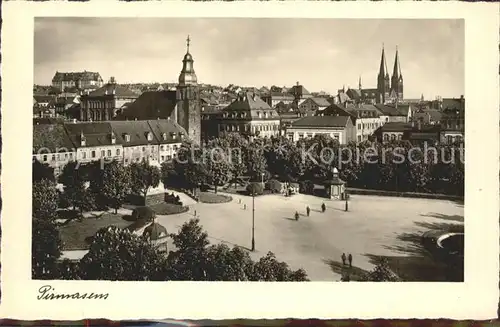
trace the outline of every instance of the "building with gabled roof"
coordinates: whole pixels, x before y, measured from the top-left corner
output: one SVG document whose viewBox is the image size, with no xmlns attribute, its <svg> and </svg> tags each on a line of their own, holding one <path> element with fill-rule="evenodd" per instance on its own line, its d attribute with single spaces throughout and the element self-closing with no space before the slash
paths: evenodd
<svg viewBox="0 0 500 327">
<path fill-rule="evenodd" d="M 265 137 L 271 137 L 279 134 L 280 117 L 277 111 L 271 107 L 257 95 L 251 92 L 247 92 L 239 97 L 228 106 L 222 110 L 218 124 L 219 134 L 230 132 L 239 132 L 245 135 L 255 135 Z"/>
<path fill-rule="evenodd" d="M 33 143 L 32 154 L 33 158 L 44 164 L 48 164 L 50 168 L 54 168 L 54 172 L 56 175 L 60 173 L 66 163 L 76 158 L 76 147 L 66 132 L 63 124 L 53 123 L 55 124 L 33 124 Z"/>
<path fill-rule="evenodd" d="M 291 125 L 286 129 L 285 133 L 286 137 L 293 141 L 297 141 L 302 139 L 316 136 L 322 134 L 327 135 L 338 141 L 341 144 L 346 144 L 352 141 L 355 141 L 355 130 L 352 118 L 351 116 L 329 115 L 324 115 L 322 116 L 310 116 L 301 118 L 291 123 Z"/>
<path fill-rule="evenodd" d="M 54 76 L 52 80 L 52 86 L 64 92 L 66 88 L 76 88 L 81 90 L 96 87 L 101 87 L 103 84 L 103 80 L 98 72 L 91 72 L 87 71 L 79 72 L 59 72 L 57 71 Z"/>
</svg>

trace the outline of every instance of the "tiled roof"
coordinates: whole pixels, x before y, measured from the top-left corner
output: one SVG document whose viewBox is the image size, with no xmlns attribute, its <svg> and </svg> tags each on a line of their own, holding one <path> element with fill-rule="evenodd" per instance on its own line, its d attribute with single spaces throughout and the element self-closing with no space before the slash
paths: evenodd
<svg viewBox="0 0 500 327">
<path fill-rule="evenodd" d="M 326 98 L 322 97 L 314 97 L 309 99 L 315 103 L 315 104 L 321 107 L 327 107 L 331 105 Z"/>
<path fill-rule="evenodd" d="M 56 72 L 56 73 L 52 80 L 54 82 L 70 81 L 83 80 L 96 80 L 94 81 L 102 80 L 100 74 L 96 72 L 89 72 L 85 71 L 83 72 Z"/>
<path fill-rule="evenodd" d="M 287 91 L 292 94 L 305 95 L 310 95 L 310 92 L 302 85 L 296 85 L 294 86 Z"/>
<path fill-rule="evenodd" d="M 73 143 L 68 136 L 62 124 L 34 124 L 33 127 L 33 153 L 41 152 L 42 151 L 48 153 L 54 153 L 58 151 L 62 151 L 62 149 L 66 149 L 66 151 L 71 151 L 74 147 Z"/>
<path fill-rule="evenodd" d="M 377 96 L 378 94 L 378 89 L 374 88 L 370 89 L 362 89 L 361 94 L 362 92 L 362 97 L 367 98 L 373 98 Z"/>
<path fill-rule="evenodd" d="M 131 90 L 127 87 L 121 85 L 109 83 L 94 91 L 89 93 L 89 96 L 96 96 L 113 95 L 117 97 L 133 98 L 137 98 L 140 96 L 139 95 Z"/>
<path fill-rule="evenodd" d="M 342 92 L 338 94 L 338 97 L 341 103 L 347 102 L 347 101 L 351 100 L 351 99 L 348 94 Z"/>
<path fill-rule="evenodd" d="M 124 109 L 122 113 L 118 115 L 117 120 L 132 120 L 136 119 L 140 120 L 155 119 L 159 118 L 162 119 L 166 119 L 170 117 L 176 105 L 176 91 L 149 91 L 143 93 L 132 103 L 128 107 Z"/>
<path fill-rule="evenodd" d="M 34 95 L 34 100 L 38 103 L 43 103 L 47 102 L 47 103 L 54 99 L 54 96 L 46 95 Z"/>
<path fill-rule="evenodd" d="M 112 129 L 110 122 L 78 122 L 74 123 L 65 123 L 64 126 L 72 142 L 78 146 L 80 146 L 81 142 L 81 134 L 85 135 L 86 143 L 85 147 L 90 147 L 112 145 L 111 140 Z"/>
<path fill-rule="evenodd" d="M 454 109 L 461 110 L 462 108 L 461 99 L 459 98 L 443 98 L 442 101 L 442 108 L 443 110 L 448 109 Z"/>
<path fill-rule="evenodd" d="M 353 116 L 362 118 L 365 117 L 378 117 L 383 113 L 373 105 L 367 104 L 361 104 L 359 105 L 348 105 L 346 109 L 349 113 L 353 114 Z"/>
<path fill-rule="evenodd" d="M 362 96 L 362 94 L 360 90 L 358 89 L 350 89 L 350 88 L 344 93 L 352 99 L 360 99 Z"/>
<path fill-rule="evenodd" d="M 163 119 L 161 120 L 149 120 L 148 123 L 153 133 L 160 143 L 172 143 L 179 142 L 180 138 L 179 134 L 188 135 L 184 128 L 174 121 L 169 119 Z M 163 140 L 163 133 L 166 133 L 167 140 Z M 175 140 L 172 133 L 175 133 L 176 137 Z"/>
<path fill-rule="evenodd" d="M 397 109 L 395 106 L 391 106 L 382 104 L 376 104 L 375 106 L 383 115 L 392 116 L 406 116 L 407 114 L 408 108 L 404 109 L 399 109 L 399 105 Z M 406 113 L 405 113 L 401 111 L 406 110 Z"/>
<path fill-rule="evenodd" d="M 125 146 L 133 146 L 151 144 L 157 144 L 159 140 L 156 139 L 147 121 L 143 120 L 136 121 L 110 121 L 111 128 L 115 135 L 117 144 L 121 144 Z M 125 139 L 125 135 L 130 135 L 130 140 L 128 143 Z M 147 138 L 149 132 L 153 137 L 150 142 Z"/>
<path fill-rule="evenodd" d="M 260 112 L 269 114 L 268 119 L 279 119 L 279 116 L 276 110 L 272 108 L 258 96 L 248 91 L 245 95 L 239 97 L 234 101 L 227 107 L 223 109 L 223 112 L 227 112 L 242 111 L 246 112 L 253 118 L 261 118 L 263 117 L 258 117 Z"/>
<path fill-rule="evenodd" d="M 345 108 L 343 108 L 343 107 L 336 104 L 332 104 L 320 112 L 326 116 L 337 116 L 335 115 L 344 116 L 354 116 Z"/>
<path fill-rule="evenodd" d="M 347 123 L 350 118 L 349 116 L 307 116 L 309 117 L 304 117 L 292 123 L 292 127 L 346 127 Z"/>
<path fill-rule="evenodd" d="M 382 132 L 390 132 L 407 131 L 412 129 L 412 125 L 408 123 L 396 122 L 389 122 L 385 124 L 380 128 Z"/>
</svg>

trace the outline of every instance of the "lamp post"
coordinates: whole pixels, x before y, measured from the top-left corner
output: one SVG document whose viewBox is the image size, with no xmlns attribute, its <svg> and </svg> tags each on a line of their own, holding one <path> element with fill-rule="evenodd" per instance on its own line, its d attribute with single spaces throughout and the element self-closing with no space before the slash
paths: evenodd
<svg viewBox="0 0 500 327">
<path fill-rule="evenodd" d="M 251 247 L 251 251 L 255 251 L 255 200 L 254 202 L 255 196 L 255 191 L 256 190 L 252 189 L 252 234 Z"/>
</svg>

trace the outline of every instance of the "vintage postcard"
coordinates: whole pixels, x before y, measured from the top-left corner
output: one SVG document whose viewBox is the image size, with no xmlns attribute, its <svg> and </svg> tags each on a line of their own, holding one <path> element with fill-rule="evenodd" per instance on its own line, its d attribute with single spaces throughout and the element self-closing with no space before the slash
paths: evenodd
<svg viewBox="0 0 500 327">
<path fill-rule="evenodd" d="M 282 318 L 493 318 L 498 305 L 499 191 L 498 17 L 494 5 L 454 3 L 222 3 L 191 3 L 185 2 L 129 4 L 99 4 L 6 3 L 2 39 L 2 160 L 2 315 L 22 319 L 142 318 L 161 319 Z"/>
</svg>

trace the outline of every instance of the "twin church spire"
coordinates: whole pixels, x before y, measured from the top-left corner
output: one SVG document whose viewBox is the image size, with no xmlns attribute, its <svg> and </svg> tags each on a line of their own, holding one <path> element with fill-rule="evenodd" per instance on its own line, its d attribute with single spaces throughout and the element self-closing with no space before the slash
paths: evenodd
<svg viewBox="0 0 500 327">
<path fill-rule="evenodd" d="M 401 71 L 398 50 L 396 46 L 396 51 L 393 72 L 392 77 L 390 77 L 388 72 L 385 54 L 385 49 L 383 44 L 379 72 L 377 82 L 377 88 L 379 93 L 379 97 L 378 102 L 383 103 L 387 102 L 390 99 L 403 99 L 403 79 Z"/>
</svg>

